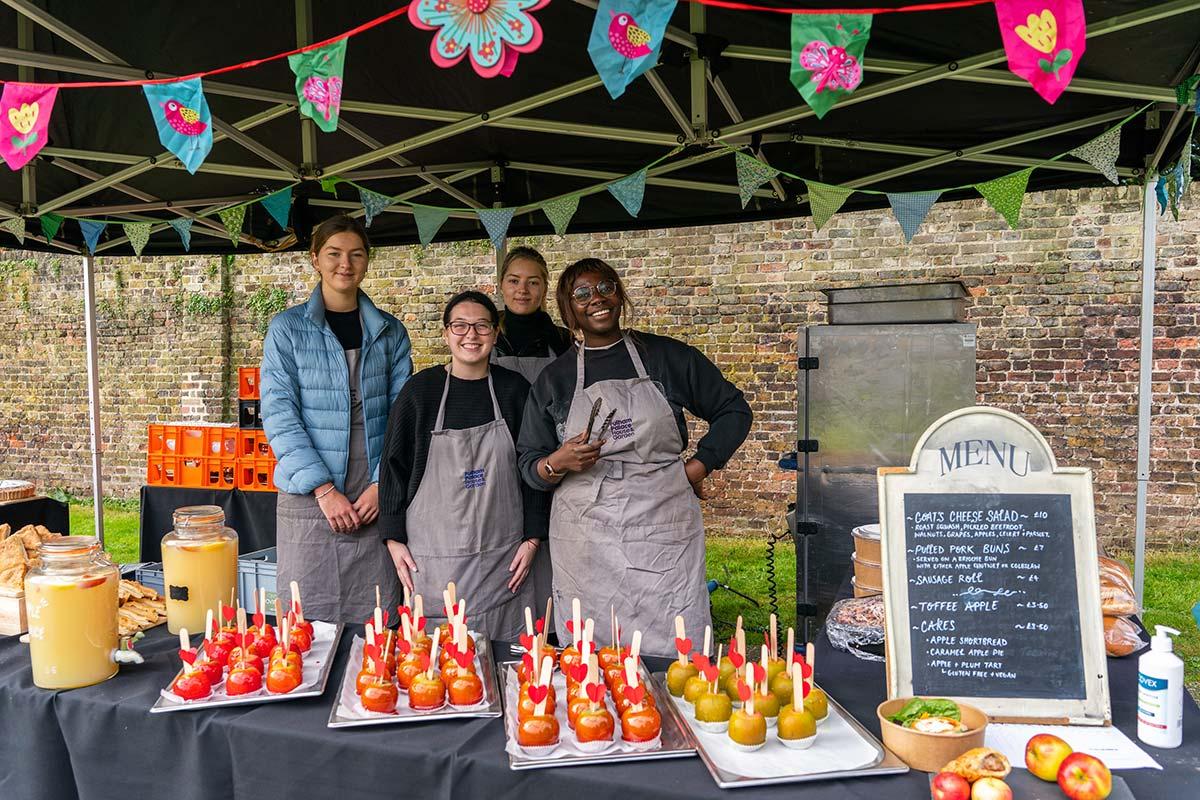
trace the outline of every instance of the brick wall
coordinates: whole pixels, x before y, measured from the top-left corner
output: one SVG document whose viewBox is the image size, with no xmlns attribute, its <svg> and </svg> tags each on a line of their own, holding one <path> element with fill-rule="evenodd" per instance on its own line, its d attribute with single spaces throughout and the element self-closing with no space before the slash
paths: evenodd
<svg viewBox="0 0 1200 800">
<path fill-rule="evenodd" d="M 839 215 L 820 233 L 805 219 L 655 231 L 551 237 L 533 241 L 556 269 L 585 254 L 608 259 L 621 271 L 636 302 L 632 325 L 683 338 L 703 350 L 746 393 L 757 417 L 750 438 L 727 468 L 714 479 L 715 498 L 705 507 L 709 530 L 760 535 L 778 527 L 795 482 L 774 464 L 794 439 L 797 329 L 824 321 L 822 287 L 960 278 L 972 291 L 969 319 L 978 325 L 978 401 L 1022 413 L 1045 433 L 1060 462 L 1094 469 L 1098 527 L 1105 541 L 1130 543 L 1133 533 L 1141 214 L 1139 189 L 1131 188 L 1029 194 L 1020 229 L 1012 232 L 982 200 L 935 206 L 921 233 L 907 247 L 888 210 Z M 229 404 L 236 367 L 259 362 L 262 331 L 250 298 L 278 288 L 292 304 L 305 299 L 314 282 L 304 254 L 245 255 L 227 265 L 228 292 L 223 303 L 221 258 L 97 259 L 106 493 L 133 497 L 142 481 L 146 423 L 171 420 L 234 421 Z M 0 350 L 5 380 L 0 396 L 0 471 L 86 494 L 90 480 L 80 260 L 27 253 L 0 251 Z M 1200 241 L 1200 213 L 1193 202 L 1181 222 L 1160 219 L 1155 342 L 1153 457 L 1148 531 L 1154 544 L 1181 544 L 1200 530 L 1196 475 L 1200 462 Z M 469 286 L 494 291 L 494 253 L 481 242 L 378 250 L 364 287 L 379 305 L 401 317 L 412 335 L 418 369 L 443 359 L 439 306 L 450 293 Z"/>
</svg>

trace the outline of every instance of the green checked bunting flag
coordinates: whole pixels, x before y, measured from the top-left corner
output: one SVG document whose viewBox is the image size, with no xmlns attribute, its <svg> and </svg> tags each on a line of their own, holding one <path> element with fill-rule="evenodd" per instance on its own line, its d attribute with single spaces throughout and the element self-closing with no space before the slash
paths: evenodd
<svg viewBox="0 0 1200 800">
<path fill-rule="evenodd" d="M 449 214 L 449 209 L 419 205 L 412 205 L 413 214 L 418 230 L 419 240 L 422 245 L 429 245 L 448 218 Z"/>
<path fill-rule="evenodd" d="M 140 256 L 150 236 L 152 223 L 148 222 L 134 222 L 132 223 L 122 223 L 122 228 L 132 247 L 136 255 Z"/>
<path fill-rule="evenodd" d="M 813 181 L 805 180 L 809 197 L 808 199 L 815 225 L 818 231 L 825 225 L 832 216 L 838 212 L 848 197 L 852 194 L 854 190 Z"/>
<path fill-rule="evenodd" d="M 288 187 L 264 197 L 260 202 L 263 207 L 279 226 L 286 231 L 292 199 L 293 187 Z"/>
<path fill-rule="evenodd" d="M 780 174 L 778 170 L 741 151 L 735 152 L 735 158 L 739 191 L 742 206 L 744 209 L 755 192 L 761 186 Z"/>
<path fill-rule="evenodd" d="M 392 198 L 370 190 L 359 188 L 360 198 L 364 211 L 366 227 L 370 227 L 375 217 L 392 204 Z"/>
<path fill-rule="evenodd" d="M 1119 180 L 1116 165 L 1119 154 L 1121 138 L 1121 127 L 1116 127 L 1096 138 L 1070 151 L 1070 154 L 1086 162 L 1094 167 L 1106 177 L 1112 184 L 1118 184 Z"/>
<path fill-rule="evenodd" d="M 295 86 L 301 113 L 311 118 L 321 130 L 328 133 L 336 130 L 339 117 L 343 83 L 343 69 L 348 39 L 344 38 L 318 49 L 288 56 L 289 65 L 296 76 Z"/>
<path fill-rule="evenodd" d="M 44 236 L 48 241 L 54 238 L 62 224 L 64 217 L 52 213 L 44 214 L 39 217 L 40 226 Z"/>
<path fill-rule="evenodd" d="M 87 250 L 90 255 L 94 255 L 98 241 L 106 226 L 106 222 L 93 220 L 78 220 L 78 222 Z"/>
<path fill-rule="evenodd" d="M 546 203 L 542 209 L 554 228 L 556 235 L 563 236 L 571 220 L 577 211 L 581 195 L 575 194 L 553 200 Z"/>
<path fill-rule="evenodd" d="M 937 201 L 941 193 L 940 189 L 931 191 L 904 193 L 888 193 L 887 196 L 895 217 L 903 231 L 906 242 L 910 243 L 913 237 L 927 216 L 933 204 Z"/>
<path fill-rule="evenodd" d="M 620 203 L 631 216 L 635 217 L 639 215 L 642 206 L 647 176 L 647 170 L 643 169 L 611 184 L 607 188 L 608 192 Z"/>
<path fill-rule="evenodd" d="M 322 177 L 320 180 L 320 184 L 322 191 L 332 194 L 336 197 L 337 193 L 336 186 L 340 183 L 344 182 L 344 179 L 335 175 L 334 176 Z"/>
<path fill-rule="evenodd" d="M 190 245 L 191 231 L 193 224 L 193 220 L 189 218 L 178 218 L 169 221 L 169 225 L 174 229 L 179 236 L 186 252 L 190 252 Z"/>
<path fill-rule="evenodd" d="M 975 187 L 993 208 L 1003 216 L 1010 228 L 1015 229 L 1018 223 L 1024 196 L 1033 167 L 1018 172 L 975 185 Z"/>
<path fill-rule="evenodd" d="M 499 250 L 504 244 L 508 229 L 515 211 L 513 208 L 487 208 L 475 210 L 489 236 L 494 247 Z"/>
<path fill-rule="evenodd" d="M 0 222 L 0 229 L 16 237 L 20 244 L 24 244 L 25 230 L 25 220 L 21 217 L 14 217 Z"/>
<path fill-rule="evenodd" d="M 231 241 L 236 247 L 242 230 L 246 209 L 246 205 L 241 205 L 218 211 L 218 216 L 230 237 Z"/>
</svg>

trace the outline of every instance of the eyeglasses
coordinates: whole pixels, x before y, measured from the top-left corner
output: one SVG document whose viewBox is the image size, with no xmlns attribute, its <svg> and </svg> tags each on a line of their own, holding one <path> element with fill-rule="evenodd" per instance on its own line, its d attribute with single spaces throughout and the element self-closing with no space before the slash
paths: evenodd
<svg viewBox="0 0 1200 800">
<path fill-rule="evenodd" d="M 571 294 L 572 298 L 578 303 L 583 304 L 587 302 L 596 294 L 606 297 L 612 296 L 616 290 L 616 285 L 612 282 L 604 280 L 597 283 L 594 287 L 586 285 L 576 287 Z"/>
<path fill-rule="evenodd" d="M 453 321 L 446 326 L 452 334 L 460 336 L 466 335 L 473 328 L 476 333 L 480 336 L 487 336 L 493 333 L 495 329 L 495 325 L 490 322 L 482 322 L 470 323 L 463 321 Z"/>
</svg>

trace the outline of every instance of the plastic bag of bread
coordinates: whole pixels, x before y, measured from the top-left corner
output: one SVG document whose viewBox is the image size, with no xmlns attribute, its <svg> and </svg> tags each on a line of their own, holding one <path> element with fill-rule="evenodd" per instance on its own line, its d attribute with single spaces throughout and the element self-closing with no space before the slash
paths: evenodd
<svg viewBox="0 0 1200 800">
<path fill-rule="evenodd" d="M 884 660 L 881 655 L 862 649 L 884 644 L 884 603 L 881 595 L 865 598 L 843 599 L 834 604 L 826 621 L 826 632 L 834 647 L 851 653 L 860 659 L 880 662 Z"/>
<path fill-rule="evenodd" d="M 1109 656 L 1120 657 L 1129 655 L 1145 647 L 1148 643 L 1141 636 L 1138 626 L 1125 617 L 1107 616 L 1103 617 L 1106 652 Z"/>
<path fill-rule="evenodd" d="M 1104 615 L 1114 617 L 1130 616 L 1140 613 L 1133 586 L 1133 576 L 1127 565 L 1120 561 L 1109 557 L 1102 556 L 1098 558 L 1099 566 L 1101 602 L 1101 610 Z"/>
</svg>

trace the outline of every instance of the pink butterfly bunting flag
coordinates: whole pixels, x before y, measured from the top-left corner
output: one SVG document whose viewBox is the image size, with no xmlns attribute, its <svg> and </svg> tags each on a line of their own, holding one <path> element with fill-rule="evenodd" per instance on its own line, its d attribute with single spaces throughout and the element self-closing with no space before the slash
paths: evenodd
<svg viewBox="0 0 1200 800">
<path fill-rule="evenodd" d="M 792 46 L 790 80 L 820 119 L 841 99 L 852 93 L 862 83 L 864 54 L 869 39 L 873 16 L 869 14 L 795 14 L 792 18 L 791 36 Z"/>
</svg>

